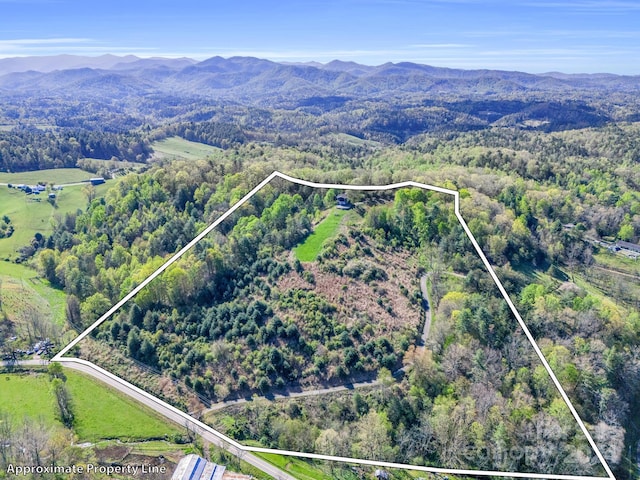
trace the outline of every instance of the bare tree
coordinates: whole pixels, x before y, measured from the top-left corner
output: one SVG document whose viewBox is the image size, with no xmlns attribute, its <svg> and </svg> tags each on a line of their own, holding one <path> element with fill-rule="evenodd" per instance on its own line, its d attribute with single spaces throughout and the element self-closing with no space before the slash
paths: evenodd
<svg viewBox="0 0 640 480">
<path fill-rule="evenodd" d="M 615 465 L 618 465 L 621 461 L 624 450 L 625 429 L 620 426 L 609 425 L 601 421 L 594 427 L 594 440 L 599 447 L 608 463 Z"/>
<path fill-rule="evenodd" d="M 69 429 L 73 427 L 75 416 L 73 412 L 73 403 L 70 394 L 63 381 L 58 378 L 54 378 L 51 383 L 56 399 L 56 403 L 58 408 L 58 412 L 61 422 Z"/>
<path fill-rule="evenodd" d="M 4 469 L 8 464 L 12 456 L 13 449 L 14 435 L 15 434 L 12 418 L 8 412 L 0 411 L 0 470 Z"/>
<path fill-rule="evenodd" d="M 42 417 L 35 421 L 25 417 L 21 428 L 17 438 L 17 442 L 18 449 L 21 453 L 25 463 L 30 463 L 34 465 L 42 465 L 43 456 L 49 440 L 49 433 Z"/>
</svg>

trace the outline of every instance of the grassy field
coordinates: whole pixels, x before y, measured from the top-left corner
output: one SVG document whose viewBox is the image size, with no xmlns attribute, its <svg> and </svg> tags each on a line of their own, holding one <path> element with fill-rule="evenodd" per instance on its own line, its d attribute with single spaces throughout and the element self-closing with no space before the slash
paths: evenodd
<svg viewBox="0 0 640 480">
<path fill-rule="evenodd" d="M 262 458 L 298 479 L 303 480 L 332 480 L 336 478 L 334 475 L 330 475 L 324 472 L 316 466 L 309 462 L 299 458 L 272 454 L 260 453 L 256 453 L 256 455 Z"/>
<path fill-rule="evenodd" d="M 317 257 L 321 250 L 323 245 L 326 240 L 335 236 L 341 223 L 343 218 L 348 211 L 335 209 L 329 212 L 326 218 L 319 223 L 311 234 L 307 237 L 303 243 L 294 248 L 294 252 L 299 261 L 307 262 L 314 261 Z"/>
<path fill-rule="evenodd" d="M 50 390 L 48 376 L 44 374 L 23 375 L 9 374 L 0 374 L 0 409 L 6 411 L 14 417 L 21 418 L 25 416 L 33 418 L 41 417 L 47 425 L 52 426 L 58 424 L 55 415 L 53 399 Z"/>
<path fill-rule="evenodd" d="M 50 183 L 59 184 L 74 183 L 89 179 L 95 176 L 94 174 L 77 168 L 62 168 L 60 169 L 54 169 L 13 173 L 0 172 L 0 183 L 24 184 L 33 185 L 39 182 L 43 182 L 48 185 Z"/>
<path fill-rule="evenodd" d="M 143 406 L 113 390 L 79 373 L 65 369 L 66 384 L 72 396 L 76 420 L 75 431 L 80 442 L 93 442 L 103 439 L 137 440 L 152 439 L 159 439 L 180 433 L 181 428 L 168 423 Z M 55 412 L 53 395 L 50 388 L 50 382 L 46 373 L 31 373 L 29 374 L 0 374 L 0 408 L 19 418 L 26 416 L 36 418 L 41 416 L 48 425 L 59 425 Z"/>
<path fill-rule="evenodd" d="M 16 250 L 30 243 L 36 232 L 48 235 L 53 231 L 52 219 L 57 215 L 63 216 L 66 212 L 74 212 L 78 209 L 84 209 L 87 201 L 84 191 L 85 186 L 68 186 L 62 191 L 55 192 L 57 196 L 55 207 L 47 201 L 47 193 L 45 192 L 38 196 L 26 194 L 19 190 L 6 187 L 0 187 L 0 217 L 8 215 L 15 230 L 11 237 L 0 239 L 0 261 L 7 258 L 14 259 L 18 256 Z M 97 198 L 104 194 L 108 188 L 108 184 L 96 186 L 95 188 Z"/>
<path fill-rule="evenodd" d="M 54 323 L 60 330 L 64 328 L 66 320 L 66 297 L 63 291 L 51 287 L 48 281 L 41 279 L 35 271 L 23 265 L 0 261 L 0 298 L 2 298 L 2 311 L 16 326 L 16 334 L 20 339 L 27 340 L 25 325 L 30 315 L 36 314 L 45 324 Z"/>
<path fill-rule="evenodd" d="M 101 438 L 138 439 L 160 438 L 180 432 L 179 427 L 171 425 L 141 405 L 127 397 L 98 383 L 83 375 L 65 369 L 69 390 L 76 404 L 75 408 L 77 420 L 75 429 L 79 437 L 86 441 L 94 441 Z"/>
<path fill-rule="evenodd" d="M 330 136 L 336 138 L 338 141 L 345 142 L 352 145 L 361 146 L 366 145 L 372 147 L 382 146 L 383 145 L 379 142 L 372 140 L 363 139 L 355 136 L 344 133 L 336 133 L 334 134 L 330 134 Z"/>
<path fill-rule="evenodd" d="M 117 168 L 121 168 L 129 170 L 133 170 L 141 168 L 147 165 L 144 163 L 138 162 L 134 162 L 123 160 L 108 160 L 86 157 L 80 161 L 89 161 L 94 165 L 98 167 L 105 164 L 110 168 L 114 167 Z M 96 175 L 91 174 L 92 177 Z"/>
<path fill-rule="evenodd" d="M 152 145 L 153 150 L 162 157 L 175 158 L 180 158 L 188 160 L 194 160 L 206 158 L 220 152 L 219 148 L 196 142 L 189 141 L 177 136 L 154 142 Z"/>
<path fill-rule="evenodd" d="M 634 275 L 640 276 L 640 259 L 636 260 L 617 254 L 610 253 L 606 251 L 603 251 L 594 255 L 597 264 L 603 267 Z"/>
<path fill-rule="evenodd" d="M 19 332 L 22 330 L 21 326 L 26 324 L 29 316 L 36 315 L 47 322 L 52 322 L 54 319 L 52 309 L 46 299 L 35 291 L 28 281 L 5 276 L 2 276 L 2 283 L 0 286 L 0 293 L 2 300 L 2 310 L 6 315 L 8 319 L 16 324 Z M 60 326 L 64 325 L 64 317 L 63 322 Z"/>
</svg>

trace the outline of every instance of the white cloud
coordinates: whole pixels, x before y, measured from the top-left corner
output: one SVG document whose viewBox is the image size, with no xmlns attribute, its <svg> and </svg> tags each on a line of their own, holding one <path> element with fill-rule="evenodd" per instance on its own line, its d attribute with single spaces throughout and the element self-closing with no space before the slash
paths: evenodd
<svg viewBox="0 0 640 480">
<path fill-rule="evenodd" d="M 91 39 L 83 38 L 23 38 L 21 39 L 0 39 L 0 48 L 7 47 L 15 47 L 39 45 L 46 45 L 44 46 L 53 45 L 87 43 L 92 41 Z"/>
</svg>

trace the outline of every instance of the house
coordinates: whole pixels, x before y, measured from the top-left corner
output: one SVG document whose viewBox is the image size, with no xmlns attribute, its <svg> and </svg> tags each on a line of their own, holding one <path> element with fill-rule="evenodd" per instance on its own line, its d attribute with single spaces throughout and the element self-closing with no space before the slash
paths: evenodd
<svg viewBox="0 0 640 480">
<path fill-rule="evenodd" d="M 223 478 L 226 467 L 210 462 L 194 454 L 190 454 L 182 458 L 178 464 L 171 478 L 173 480 L 222 480 Z"/>
<path fill-rule="evenodd" d="M 389 479 L 389 475 L 387 471 L 379 469 L 376 469 L 375 473 L 375 477 L 379 480 L 387 480 Z"/>
<path fill-rule="evenodd" d="M 91 184 L 95 186 L 98 185 L 103 184 L 105 183 L 105 179 L 102 177 L 94 177 L 89 180 Z"/>
<path fill-rule="evenodd" d="M 640 245 L 624 241 L 616 241 L 616 246 L 620 249 L 640 254 Z"/>
<path fill-rule="evenodd" d="M 337 202 L 336 206 L 338 209 L 347 210 L 351 209 L 353 206 L 346 195 L 342 194 L 340 194 L 336 196 L 336 202 Z"/>
</svg>

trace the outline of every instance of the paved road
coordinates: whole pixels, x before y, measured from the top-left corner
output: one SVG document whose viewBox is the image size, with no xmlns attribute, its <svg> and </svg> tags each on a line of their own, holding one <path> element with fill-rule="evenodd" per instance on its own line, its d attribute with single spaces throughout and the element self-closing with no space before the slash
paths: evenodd
<svg viewBox="0 0 640 480">
<path fill-rule="evenodd" d="M 223 448 L 276 479 L 281 480 L 296 480 L 296 478 L 279 469 L 257 456 L 242 450 L 230 442 L 223 440 L 221 435 L 216 435 L 211 428 L 196 420 L 192 420 L 184 413 L 134 386 L 99 368 L 81 360 L 64 358 L 60 361 L 65 367 L 85 373 L 134 399 L 179 425 L 185 426 L 205 440 L 219 447 Z M 16 363 L 20 366 L 46 365 L 47 361 L 37 360 L 27 360 Z M 6 366 L 7 362 L 0 362 L 1 365 Z"/>
</svg>

